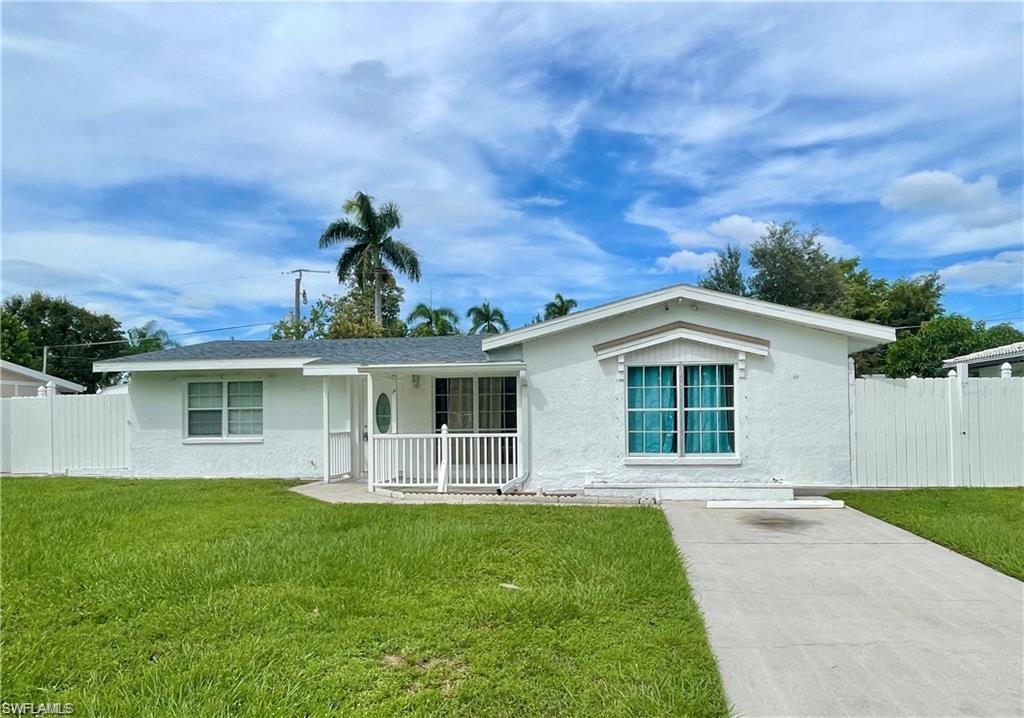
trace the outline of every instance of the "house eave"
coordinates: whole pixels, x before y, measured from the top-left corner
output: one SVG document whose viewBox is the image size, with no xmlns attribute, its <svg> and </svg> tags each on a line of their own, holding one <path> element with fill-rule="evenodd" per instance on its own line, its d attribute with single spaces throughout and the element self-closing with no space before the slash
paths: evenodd
<svg viewBox="0 0 1024 718">
<path fill-rule="evenodd" d="M 80 393 L 85 391 L 86 387 L 82 385 L 48 374 L 4 360 L 0 362 L 0 370 L 22 375 L 31 380 L 40 381 L 46 383 L 53 382 L 56 387 L 71 392 Z"/>
<path fill-rule="evenodd" d="M 438 375 L 456 375 L 468 373 L 481 374 L 485 373 L 496 374 L 505 374 L 518 371 L 527 368 L 526 362 L 517 361 L 495 361 L 493 362 L 457 362 L 410 364 L 406 363 L 398 364 L 386 364 L 362 365 L 358 367 L 358 373 L 378 372 L 396 374 L 426 373 Z"/>
<path fill-rule="evenodd" d="M 306 357 L 302 358 L 222 359 L 151 361 L 139 362 L 110 360 L 93 363 L 93 372 L 133 372 L 190 371 L 263 369 L 301 369 L 310 362 L 315 361 L 318 357 Z"/>
</svg>

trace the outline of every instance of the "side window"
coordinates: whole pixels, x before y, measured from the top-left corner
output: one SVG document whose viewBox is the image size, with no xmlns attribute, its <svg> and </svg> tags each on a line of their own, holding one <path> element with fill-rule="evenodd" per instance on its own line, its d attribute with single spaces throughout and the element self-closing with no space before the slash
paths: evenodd
<svg viewBox="0 0 1024 718">
<path fill-rule="evenodd" d="M 187 437 L 202 437 L 221 436 L 223 429 L 223 398 L 222 394 L 223 384 L 219 382 L 190 382 L 187 387 Z"/>
<path fill-rule="evenodd" d="M 203 382 L 188 382 L 186 392 L 186 437 L 193 438 L 236 436 L 261 436 L 263 432 L 262 381 L 207 381 Z"/>
</svg>

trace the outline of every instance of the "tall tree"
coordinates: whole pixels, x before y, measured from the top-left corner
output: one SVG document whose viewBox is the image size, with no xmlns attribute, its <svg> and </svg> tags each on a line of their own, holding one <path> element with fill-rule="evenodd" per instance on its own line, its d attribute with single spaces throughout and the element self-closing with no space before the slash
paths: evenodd
<svg viewBox="0 0 1024 718">
<path fill-rule="evenodd" d="M 841 261 L 830 256 L 817 239 L 819 233 L 817 229 L 805 233 L 800 231 L 794 221 L 779 225 L 773 224 L 768 227 L 762 237 L 753 244 L 750 251 L 750 264 L 754 272 L 748 283 L 750 295 L 758 299 L 793 307 L 833 313 L 844 297 L 844 267 Z"/>
<path fill-rule="evenodd" d="M 509 325 L 502 310 L 496 307 L 492 307 L 489 302 L 485 301 L 479 305 L 471 307 L 467 312 L 467 317 L 471 323 L 469 334 L 496 334 L 509 330 Z"/>
<path fill-rule="evenodd" d="M 577 302 L 573 299 L 564 297 L 561 293 L 556 293 L 552 301 L 548 302 L 544 308 L 544 319 L 547 320 L 567 315 L 577 307 Z"/>
<path fill-rule="evenodd" d="M 450 308 L 444 307 L 434 308 L 424 303 L 418 303 L 407 318 L 411 326 L 413 322 L 420 322 L 410 327 L 410 333 L 414 336 L 444 336 L 459 334 L 457 314 Z"/>
<path fill-rule="evenodd" d="M 698 282 L 699 287 L 746 297 L 747 291 L 746 282 L 742 269 L 742 253 L 740 247 L 729 243 L 724 249 L 719 251 L 718 255 Z"/>
<path fill-rule="evenodd" d="M 290 314 L 274 325 L 271 332 L 271 339 L 323 339 L 368 338 L 406 336 L 407 326 L 400 318 L 400 309 L 405 293 L 389 276 L 384 282 L 381 293 L 382 323 L 378 323 L 374 318 L 374 286 L 367 284 L 360 286 L 353 278 L 348 280 L 348 291 L 343 295 L 330 295 L 322 297 L 314 303 L 308 315 L 297 326 Z"/>
<path fill-rule="evenodd" d="M 938 317 L 925 323 L 917 333 L 904 333 L 890 346 L 886 359 L 886 375 L 893 377 L 907 377 L 913 375 L 924 377 L 942 376 L 945 372 L 942 366 L 943 360 L 1017 341 L 1024 341 L 1024 333 L 1008 324 L 1004 324 L 987 327 L 984 322 L 972 322 L 969 318 L 956 314 Z"/>
<path fill-rule="evenodd" d="M 10 312 L 0 310 L 0 358 L 24 366 L 29 366 L 32 361 L 33 349 L 26 329 L 18 317 Z"/>
<path fill-rule="evenodd" d="M 371 282 L 374 290 L 374 321 L 383 325 L 382 298 L 383 286 L 386 280 L 393 277 L 393 271 L 406 275 L 413 281 L 419 281 L 421 274 L 418 254 L 407 243 L 392 236 L 392 232 L 402 227 L 402 219 L 397 204 L 388 201 L 376 209 L 373 198 L 362 192 L 358 192 L 342 206 L 348 218 L 335 220 L 325 229 L 319 240 L 319 247 L 323 249 L 342 243 L 348 243 L 337 262 L 337 272 L 340 283 L 352 277 L 361 286 Z"/>
<path fill-rule="evenodd" d="M 43 346 L 51 347 L 47 364 L 47 373 L 84 385 L 93 393 L 101 383 L 101 377 L 92 372 L 92 362 L 125 354 L 125 336 L 118 321 L 108 314 L 96 314 L 74 304 L 65 298 L 48 296 L 36 291 L 28 296 L 14 295 L 5 300 L 3 310 L 17 317 L 26 330 L 32 351 L 29 367 L 41 371 L 43 362 Z"/>
</svg>

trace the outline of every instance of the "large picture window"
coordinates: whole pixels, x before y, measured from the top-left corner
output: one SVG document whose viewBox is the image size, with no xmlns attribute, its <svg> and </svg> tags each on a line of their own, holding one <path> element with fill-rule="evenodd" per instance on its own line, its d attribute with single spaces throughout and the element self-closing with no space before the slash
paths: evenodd
<svg viewBox="0 0 1024 718">
<path fill-rule="evenodd" d="M 517 428 L 517 382 L 514 376 L 480 377 L 436 378 L 434 404 L 435 430 L 439 432 L 444 424 L 452 432 L 514 432 Z"/>
<path fill-rule="evenodd" d="M 627 449 L 630 456 L 735 455 L 734 367 L 730 365 L 663 365 L 659 366 L 634 366 L 627 369 Z"/>
<path fill-rule="evenodd" d="M 262 381 L 208 381 L 203 382 L 189 382 L 187 386 L 186 411 L 186 434 L 188 438 L 249 437 L 263 435 Z"/>
</svg>

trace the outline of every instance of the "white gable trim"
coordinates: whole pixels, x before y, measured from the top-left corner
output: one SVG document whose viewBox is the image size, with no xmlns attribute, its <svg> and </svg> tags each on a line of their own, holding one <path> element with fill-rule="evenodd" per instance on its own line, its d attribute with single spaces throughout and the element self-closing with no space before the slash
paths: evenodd
<svg viewBox="0 0 1024 718">
<path fill-rule="evenodd" d="M 736 296 L 688 285 L 676 285 L 596 307 L 484 339 L 483 350 L 488 351 L 537 339 L 558 332 L 662 303 L 687 301 L 720 307 L 870 341 L 880 344 L 895 341 L 894 328 L 829 315 Z"/>
<path fill-rule="evenodd" d="M 663 333 L 627 342 L 602 350 L 595 350 L 599 360 L 614 357 L 638 350 L 681 339 L 737 351 L 764 356 L 768 356 L 768 347 L 763 345 L 683 328 L 675 328 Z"/>
</svg>

